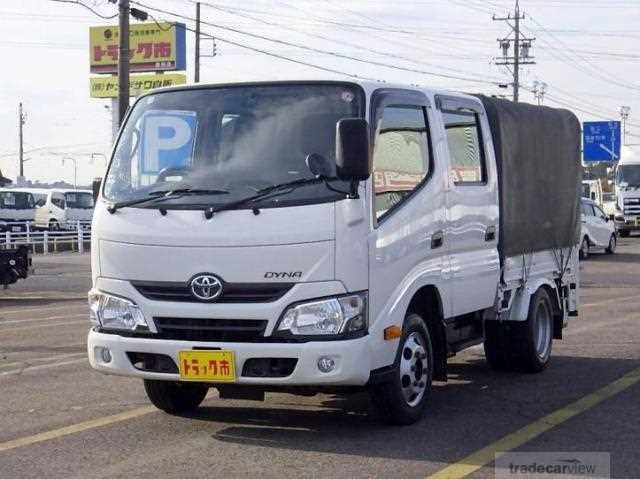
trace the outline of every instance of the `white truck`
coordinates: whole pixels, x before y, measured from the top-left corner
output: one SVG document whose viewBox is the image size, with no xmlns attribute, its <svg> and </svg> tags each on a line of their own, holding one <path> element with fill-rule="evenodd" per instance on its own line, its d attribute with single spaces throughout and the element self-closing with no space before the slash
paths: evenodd
<svg viewBox="0 0 640 479">
<path fill-rule="evenodd" d="M 640 155 L 629 147 L 623 147 L 622 156 L 616 167 L 615 180 L 616 204 L 616 209 L 614 218 L 617 231 L 620 236 L 625 237 L 629 236 L 632 231 L 640 231 Z"/>
<path fill-rule="evenodd" d="M 0 232 L 20 232 L 28 230 L 26 224 L 34 222 L 36 208 L 34 196 L 29 192 L 11 188 L 0 188 Z"/>
<path fill-rule="evenodd" d="M 90 321 L 88 353 L 92 367 L 103 373 L 142 378 L 150 401 L 165 412 L 182 413 L 198 407 L 211 386 L 224 398 L 263 399 L 265 392 L 314 393 L 368 390 L 385 420 L 401 425 L 418 421 L 427 406 L 433 380 L 447 380 L 447 359 L 463 349 L 483 342 L 488 362 L 495 368 L 539 372 L 549 363 L 553 339 L 560 339 L 569 317 L 578 315 L 577 249 L 580 211 L 580 126 L 574 115 L 566 111 L 420 88 L 371 82 L 296 81 L 188 86 L 157 91 L 138 98 L 121 130 L 96 206 L 92 228 L 92 289 L 89 293 Z"/>
<path fill-rule="evenodd" d="M 35 214 L 35 225 L 37 228 L 48 229 L 52 231 L 76 229 L 78 222 L 88 225 L 92 219 L 94 204 L 93 192 L 89 190 L 57 189 L 53 189 L 48 191 L 45 197 L 40 199 L 37 203 L 38 207 Z"/>
</svg>

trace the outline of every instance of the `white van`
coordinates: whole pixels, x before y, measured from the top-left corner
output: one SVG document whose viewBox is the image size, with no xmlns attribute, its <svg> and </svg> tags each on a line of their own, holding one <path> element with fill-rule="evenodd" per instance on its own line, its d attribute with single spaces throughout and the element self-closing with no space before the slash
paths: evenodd
<svg viewBox="0 0 640 479">
<path fill-rule="evenodd" d="M 580 220 L 580 124 L 573 113 L 503 100 L 373 82 L 285 82 L 191 86 L 157 91 L 138 98 L 121 130 L 97 204 L 92 227 L 92 289 L 89 294 L 90 322 L 88 354 L 92 367 L 104 373 L 141 378 L 151 403 L 171 414 L 197 408 L 211 386 L 224 398 L 263 399 L 266 391 L 299 393 L 368 391 L 386 421 L 399 424 L 415 423 L 426 410 L 433 380 L 447 380 L 447 358 L 482 341 L 491 367 L 540 373 L 550 360 L 553 339 L 560 339 L 570 316 L 577 316 L 578 281 L 577 252 Z"/>
<path fill-rule="evenodd" d="M 35 201 L 33 196 L 30 192 L 22 191 L 10 188 L 0 188 L 0 232 L 8 231 L 15 232 L 25 231 L 27 229 L 26 224 L 34 221 L 36 209 Z"/>
<path fill-rule="evenodd" d="M 94 204 L 93 193 L 89 190 L 73 190 L 53 189 L 48 192 L 46 198 L 38 201 L 38 206 L 35 216 L 35 226 L 38 228 L 43 228 L 55 231 L 63 229 L 76 229 L 78 220 L 84 225 L 88 225 L 92 219 L 93 215 Z"/>
</svg>

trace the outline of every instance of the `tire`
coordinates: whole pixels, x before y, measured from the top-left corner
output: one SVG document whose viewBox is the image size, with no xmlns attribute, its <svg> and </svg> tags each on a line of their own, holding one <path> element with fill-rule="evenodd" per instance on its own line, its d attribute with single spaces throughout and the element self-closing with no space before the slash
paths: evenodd
<svg viewBox="0 0 640 479">
<path fill-rule="evenodd" d="M 539 288 L 532 297 L 530 302 L 527 320 L 522 322 L 510 321 L 499 322 L 494 320 L 485 321 L 485 336 L 484 347 L 486 360 L 492 368 L 499 371 L 510 370 L 516 370 L 531 373 L 540 372 L 546 368 L 549 362 L 552 348 L 554 320 L 554 309 L 548 292 L 543 288 Z"/>
<path fill-rule="evenodd" d="M 585 236 L 582 241 L 579 252 L 579 258 L 580 260 L 584 260 L 588 258 L 590 253 L 590 246 L 589 242 L 588 237 Z"/>
<path fill-rule="evenodd" d="M 382 419 L 389 424 L 398 425 L 409 425 L 418 421 L 423 417 L 431 391 L 433 371 L 433 351 L 431 337 L 422 317 L 415 313 L 409 311 L 404 322 L 403 331 L 393 369 L 392 378 L 385 382 L 370 386 L 369 393 Z"/>
<path fill-rule="evenodd" d="M 51 219 L 49 222 L 49 230 L 52 231 L 60 231 L 60 226 L 58 222 L 54 219 Z"/>
<path fill-rule="evenodd" d="M 626 238 L 630 236 L 630 231 L 626 230 L 620 230 L 619 233 L 620 237 Z"/>
<path fill-rule="evenodd" d="M 153 405 L 169 414 L 179 414 L 189 412 L 194 410 L 201 404 L 205 397 L 209 388 L 208 386 L 194 383 L 176 382 L 156 380 L 146 380 L 145 378 L 144 383 L 145 390 L 149 399 Z"/>
<path fill-rule="evenodd" d="M 605 250 L 607 254 L 614 254 L 616 249 L 617 244 L 617 240 L 615 234 L 612 234 L 610 238 L 608 247 Z"/>
</svg>

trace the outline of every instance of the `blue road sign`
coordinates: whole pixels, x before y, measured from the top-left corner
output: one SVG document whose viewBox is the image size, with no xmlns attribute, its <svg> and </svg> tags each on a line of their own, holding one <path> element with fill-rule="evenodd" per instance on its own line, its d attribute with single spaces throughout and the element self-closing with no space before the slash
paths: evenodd
<svg viewBox="0 0 640 479">
<path fill-rule="evenodd" d="M 619 160 L 621 148 L 621 122 L 617 121 L 601 121 L 597 122 L 583 122 L 583 158 L 584 162 L 613 161 Z"/>
</svg>

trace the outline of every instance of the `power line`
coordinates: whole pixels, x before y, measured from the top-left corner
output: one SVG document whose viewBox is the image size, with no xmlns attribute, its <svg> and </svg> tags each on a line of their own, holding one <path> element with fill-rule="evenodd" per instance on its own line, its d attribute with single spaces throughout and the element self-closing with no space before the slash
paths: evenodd
<svg viewBox="0 0 640 479">
<path fill-rule="evenodd" d="M 90 11 L 97 16 L 104 19 L 111 19 L 115 18 L 119 15 L 117 14 L 116 14 L 109 16 L 104 15 L 95 10 L 91 7 L 83 3 L 78 0 L 49 0 L 51 1 L 59 3 L 66 3 L 79 5 L 85 8 Z"/>
<path fill-rule="evenodd" d="M 297 29 L 293 27 L 273 22 L 247 14 L 234 12 L 229 9 L 206 2 L 199 2 L 197 3 L 223 12 L 249 19 L 268 25 L 287 29 L 312 38 L 315 38 L 330 42 L 353 47 L 362 50 L 378 55 L 410 62 L 417 65 L 425 65 L 438 68 L 456 73 L 468 75 L 476 75 L 476 73 L 442 66 L 438 66 L 424 62 L 418 62 L 413 58 L 388 52 L 379 51 L 365 46 L 340 39 L 331 38 L 326 36 Z M 498 83 L 502 80 L 496 79 L 495 82 Z"/>
<path fill-rule="evenodd" d="M 482 83 L 495 85 L 500 82 L 478 79 L 472 79 L 456 75 L 435 72 L 413 68 L 403 67 L 392 64 L 371 60 L 366 60 L 352 56 L 299 44 L 266 36 L 240 30 L 236 28 L 228 27 L 210 22 L 201 21 L 201 23 L 212 27 L 266 41 L 272 42 L 278 44 L 290 46 L 304 50 L 370 65 L 408 72 L 475 83 Z M 158 12 L 193 21 L 193 18 L 174 12 L 147 5 L 137 1 L 130 2 L 145 8 Z M 217 35 L 216 38 L 227 43 L 231 43 L 230 41 L 222 39 Z"/>
</svg>

